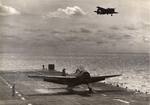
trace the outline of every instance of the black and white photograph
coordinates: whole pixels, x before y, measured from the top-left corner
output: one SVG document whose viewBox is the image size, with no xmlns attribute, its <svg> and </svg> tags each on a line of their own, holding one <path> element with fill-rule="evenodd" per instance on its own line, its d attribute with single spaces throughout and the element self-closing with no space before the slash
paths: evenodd
<svg viewBox="0 0 150 105">
<path fill-rule="evenodd" d="M 150 105 L 150 0 L 0 0 L 0 105 Z"/>
</svg>

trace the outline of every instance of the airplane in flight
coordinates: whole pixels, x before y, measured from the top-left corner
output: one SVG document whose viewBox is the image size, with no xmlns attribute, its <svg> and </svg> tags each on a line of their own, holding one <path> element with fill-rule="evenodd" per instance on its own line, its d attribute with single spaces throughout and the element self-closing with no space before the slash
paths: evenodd
<svg viewBox="0 0 150 105">
<path fill-rule="evenodd" d="M 97 11 L 93 11 L 97 13 L 97 15 L 103 15 L 108 14 L 106 15 L 111 14 L 112 17 L 114 13 L 115 14 L 118 14 L 118 12 L 115 12 L 115 8 L 104 8 L 97 6 Z"/>
<path fill-rule="evenodd" d="M 40 78 L 47 82 L 50 82 L 60 84 L 66 85 L 69 87 L 65 88 L 69 91 L 73 91 L 73 89 L 74 87 L 82 84 L 86 84 L 88 86 L 89 92 L 92 92 L 90 93 L 94 92 L 92 88 L 89 84 L 92 83 L 105 80 L 107 78 L 115 77 L 120 76 L 122 75 L 118 74 L 120 75 L 115 75 L 99 76 L 91 76 L 89 72 L 77 69 L 75 73 L 71 74 L 67 74 L 67 75 L 62 74 L 62 76 L 58 76 L 42 75 L 28 75 L 29 78 Z"/>
</svg>

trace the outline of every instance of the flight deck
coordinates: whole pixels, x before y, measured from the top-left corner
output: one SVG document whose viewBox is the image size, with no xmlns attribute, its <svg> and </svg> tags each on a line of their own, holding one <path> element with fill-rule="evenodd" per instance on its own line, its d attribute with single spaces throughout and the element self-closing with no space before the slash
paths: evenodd
<svg viewBox="0 0 150 105">
<path fill-rule="evenodd" d="M 137 92 L 116 86 L 112 86 L 111 84 L 99 83 L 95 83 L 92 85 L 95 91 L 94 93 L 90 94 L 89 93 L 87 87 L 83 85 L 75 87 L 73 92 L 68 92 L 65 88 L 67 87 L 66 86 L 43 81 L 39 79 L 36 79 L 28 78 L 29 73 L 30 74 L 39 74 L 46 73 L 48 72 L 38 71 L 39 72 L 31 71 L 29 72 L 0 72 L 0 105 L 150 105 L 150 95 L 148 94 Z M 60 72 L 52 72 L 51 75 L 59 75 L 62 73 Z M 14 95 L 13 91 L 14 92 L 16 93 Z"/>
</svg>

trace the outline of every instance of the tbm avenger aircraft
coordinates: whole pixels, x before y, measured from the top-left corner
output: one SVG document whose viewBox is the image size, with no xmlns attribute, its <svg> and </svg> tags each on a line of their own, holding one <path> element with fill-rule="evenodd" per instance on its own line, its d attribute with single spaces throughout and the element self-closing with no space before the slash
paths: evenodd
<svg viewBox="0 0 150 105">
<path fill-rule="evenodd" d="M 89 84 L 92 83 L 105 80 L 107 78 L 115 77 L 120 76 L 122 75 L 115 75 L 99 76 L 91 76 L 89 72 L 77 69 L 75 73 L 68 75 L 63 74 L 62 76 L 58 76 L 42 75 L 28 75 L 28 77 L 33 78 L 40 78 L 44 80 L 44 81 L 60 84 L 66 85 L 69 87 L 65 88 L 69 91 L 73 91 L 72 89 L 76 86 L 83 84 L 86 84 L 88 86 L 89 92 L 91 92 L 92 94 L 93 90 L 90 86 Z"/>
<path fill-rule="evenodd" d="M 119 12 L 115 12 L 115 8 L 104 8 L 97 6 L 97 11 L 93 11 L 97 13 L 97 15 L 100 14 L 98 15 L 103 15 L 108 14 L 106 15 L 111 14 L 112 17 L 114 15 L 112 14 L 117 14 Z"/>
</svg>

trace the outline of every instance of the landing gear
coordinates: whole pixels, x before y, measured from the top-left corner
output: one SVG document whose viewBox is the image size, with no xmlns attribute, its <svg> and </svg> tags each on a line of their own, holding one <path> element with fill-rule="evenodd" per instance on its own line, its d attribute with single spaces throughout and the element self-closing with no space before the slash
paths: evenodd
<svg viewBox="0 0 150 105">
<path fill-rule="evenodd" d="M 90 93 L 94 93 L 93 88 L 92 90 L 92 86 L 91 88 L 89 84 L 87 84 L 88 88 Z"/>
<path fill-rule="evenodd" d="M 72 94 L 73 90 L 73 87 L 68 86 L 67 88 L 68 92 L 71 92 Z"/>
</svg>

